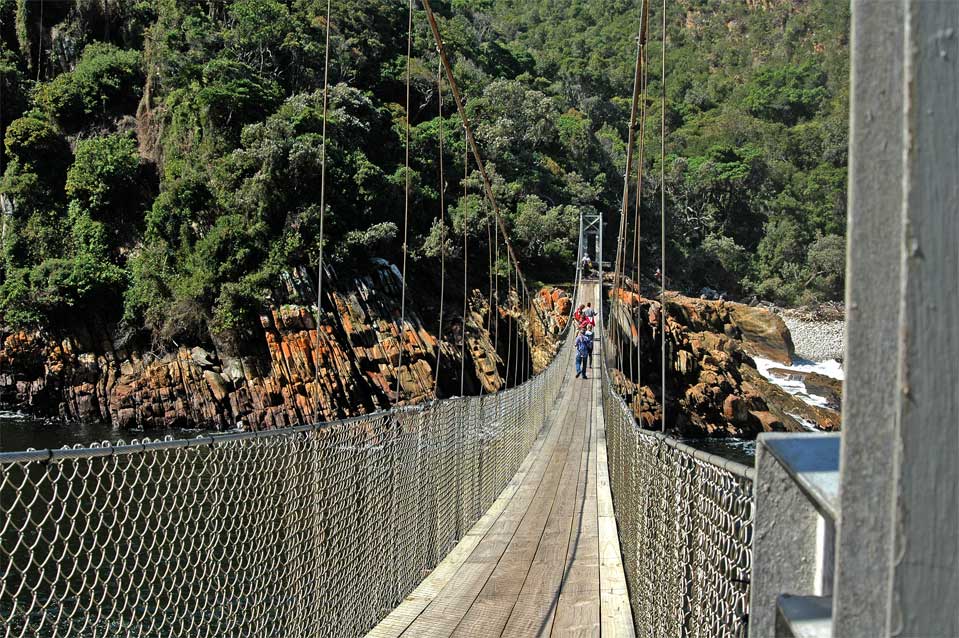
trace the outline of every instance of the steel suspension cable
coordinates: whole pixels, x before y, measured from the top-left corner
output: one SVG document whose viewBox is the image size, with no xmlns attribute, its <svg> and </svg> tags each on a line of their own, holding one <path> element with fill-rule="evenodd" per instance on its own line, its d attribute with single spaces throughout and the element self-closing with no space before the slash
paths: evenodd
<svg viewBox="0 0 959 638">
<path fill-rule="evenodd" d="M 531 332 L 532 326 L 530 318 L 534 311 L 532 305 L 530 295 L 528 291 L 524 291 L 520 299 L 521 317 L 520 327 L 523 334 L 520 344 L 523 355 L 523 359 L 520 366 L 520 378 L 523 383 L 527 379 L 526 370 L 528 366 L 529 352 L 528 344 L 531 342 Z"/>
<path fill-rule="evenodd" d="M 329 63 L 331 20 L 331 6 L 332 0 L 327 0 L 327 5 L 325 31 L 325 40 L 323 101 L 321 139 L 320 213 L 319 242 L 319 250 L 317 270 L 317 299 L 315 385 L 315 410 L 314 417 L 317 422 L 321 421 L 320 406 L 320 337 L 322 330 L 322 309 L 324 265 L 324 238 L 326 177 L 327 153 L 327 129 L 329 85 Z"/>
<path fill-rule="evenodd" d="M 666 58 L 667 36 L 667 0 L 663 0 L 662 11 L 662 26 L 661 79 L 661 97 L 662 101 L 661 118 L 661 138 L 660 187 L 661 229 L 660 247 L 661 253 L 661 336 L 662 340 L 661 353 L 662 409 L 662 432 L 666 431 L 666 349 L 667 327 L 666 286 L 666 208 L 665 185 L 666 111 Z"/>
<path fill-rule="evenodd" d="M 39 29 L 38 33 L 39 37 L 38 41 L 37 64 L 37 76 L 36 81 L 40 83 L 43 60 L 42 61 L 43 49 L 42 51 L 43 40 L 44 1 L 45 0 L 40 0 L 39 4 L 40 8 L 39 13 Z"/>
<path fill-rule="evenodd" d="M 504 370 L 503 383 L 505 388 L 509 386 L 509 381 L 511 361 L 513 333 L 513 324 L 510 313 L 511 308 L 512 284 L 512 276 L 510 268 L 509 256 L 507 254 L 507 277 L 506 300 L 507 334 L 507 355 Z"/>
<path fill-rule="evenodd" d="M 499 262 L 499 234 L 494 232 L 494 302 L 496 313 L 494 317 L 494 323 L 493 327 L 494 333 L 494 361 L 498 369 L 498 365 L 500 360 L 498 346 L 499 342 L 498 338 L 499 334 L 500 315 L 499 310 L 500 303 L 499 280 L 498 266 Z M 493 304 L 490 310 L 493 313 Z"/>
<path fill-rule="evenodd" d="M 521 292 L 517 289 L 517 318 L 515 321 L 516 326 L 515 330 L 516 350 L 514 361 L 514 370 L 513 381 L 514 385 L 519 385 L 520 355 L 520 331 L 522 326 L 523 312 L 524 310 L 522 301 L 523 297 Z"/>
<path fill-rule="evenodd" d="M 410 176 L 410 133 L 412 112 L 411 107 L 411 74 L 413 11 L 413 0 L 408 0 L 408 41 L 406 61 L 406 88 L 405 149 L 405 174 L 402 261 L 401 315 L 398 336 L 398 360 L 396 376 L 396 402 L 400 403 L 401 379 L 406 328 L 406 287 L 408 244 L 408 235 L 411 181 Z"/>
<path fill-rule="evenodd" d="M 519 265 L 519 261 L 512 245 L 509 241 L 506 225 L 493 192 L 492 183 L 474 137 L 469 119 L 466 114 L 455 78 L 445 48 L 434 13 L 428 0 L 422 0 L 423 5 L 444 67 L 453 97 L 466 132 L 468 145 L 472 152 L 478 169 L 482 177 L 485 194 L 493 210 L 497 224 L 502 232 L 507 249 L 519 274 L 523 287 L 527 288 L 526 282 Z"/>
<path fill-rule="evenodd" d="M 642 55 L 644 46 L 645 6 L 647 0 L 640 6 L 640 22 L 638 26 L 633 88 L 629 124 L 627 134 L 626 164 L 624 172 L 624 187 L 620 214 L 612 292 L 613 298 L 610 304 L 610 319 L 608 323 L 612 329 L 608 341 L 614 348 L 616 367 L 623 371 L 622 358 L 622 328 L 613 319 L 612 313 L 620 306 L 621 285 L 625 267 L 625 244 L 628 225 L 630 184 L 635 144 L 636 128 L 643 68 Z"/>
<path fill-rule="evenodd" d="M 637 163 L 635 202 L 634 211 L 635 226 L 634 245 L 634 258 L 635 272 L 634 281 L 636 286 L 639 304 L 636 315 L 637 334 L 635 380 L 637 384 L 641 386 L 642 361 L 641 363 L 642 339 L 641 321 L 642 307 L 641 268 L 641 212 L 643 189 L 643 175 L 645 171 L 645 142 L 647 117 L 648 59 L 648 46 L 644 43 L 644 70 L 640 124 L 639 155 Z M 646 2 L 647 12 L 646 18 L 648 21 L 648 2 Z"/>
<path fill-rule="evenodd" d="M 434 381 L 434 396 L 439 397 L 439 381 L 442 352 L 443 328 L 445 296 L 446 262 L 446 231 L 445 208 L 445 186 L 444 163 L 445 129 L 443 120 L 442 63 L 438 61 L 437 84 L 439 127 L 438 131 L 439 145 L 439 171 L 440 237 L 441 276 L 439 322 L 436 351 L 436 367 Z"/>
<path fill-rule="evenodd" d="M 513 385 L 517 384 L 517 376 L 516 372 L 517 368 L 519 353 L 519 345 L 518 341 L 519 335 L 519 322 L 518 318 L 514 317 L 511 322 L 513 334 L 513 340 L 515 341 L 513 361 Z M 520 297 L 518 292 L 519 288 L 518 276 L 516 276 L 514 285 L 517 290 L 516 299 L 516 305 L 513 304 L 513 294 L 511 289 L 509 303 L 515 313 L 519 313 L 521 309 L 520 304 Z"/>
<path fill-rule="evenodd" d="M 486 218 L 489 265 L 488 276 L 489 274 L 489 290 L 488 294 L 489 306 L 489 310 L 487 314 L 487 333 L 492 332 L 493 326 L 493 317 L 492 308 L 494 289 L 494 284 L 493 235 L 490 220 L 489 213 Z"/>
<path fill-rule="evenodd" d="M 463 199 L 463 303 L 461 337 L 461 373 L 460 396 L 465 396 L 465 353 L 467 337 L 467 320 L 469 295 L 468 274 L 468 238 L 467 213 L 469 158 L 469 153 L 467 149 L 464 156 L 463 172 L 464 176 L 463 181 L 464 192 Z"/>
<path fill-rule="evenodd" d="M 634 281 L 638 297 L 638 304 L 635 320 L 637 331 L 637 342 L 635 346 L 635 370 L 633 370 L 631 357 L 631 376 L 637 385 L 641 385 L 641 352 L 642 348 L 641 309 L 642 296 L 641 283 L 641 209 L 643 189 L 643 176 L 645 172 L 645 141 L 648 106 L 647 102 L 648 76 L 648 42 L 649 0 L 644 0 L 642 20 L 643 25 L 642 38 L 642 61 L 643 73 L 641 91 L 641 101 L 639 149 L 636 165 L 636 183 L 634 209 L 634 236 L 633 241 Z"/>
</svg>

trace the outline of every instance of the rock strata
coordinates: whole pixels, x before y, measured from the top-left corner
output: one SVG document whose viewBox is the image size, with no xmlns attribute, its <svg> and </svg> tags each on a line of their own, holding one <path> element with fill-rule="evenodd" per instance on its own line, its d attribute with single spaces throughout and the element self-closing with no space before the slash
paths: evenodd
<svg viewBox="0 0 959 638">
<path fill-rule="evenodd" d="M 164 353 L 120 345 L 108 326 L 77 324 L 66 334 L 0 332 L 0 402 L 32 414 L 66 419 L 104 421 L 122 428 L 186 427 L 268 429 L 321 420 L 330 420 L 460 393 L 461 350 L 466 352 L 464 388 L 469 392 L 491 392 L 523 379 L 515 371 L 542 369 L 552 356 L 570 304 L 563 291 L 546 290 L 536 299 L 547 325 L 534 313 L 528 316 L 515 307 L 503 308 L 489 318 L 489 304 L 478 293 L 473 296 L 465 332 L 460 314 L 446 319 L 443 342 L 438 346 L 435 331 L 423 321 L 415 299 L 408 295 L 406 323 L 400 323 L 400 285 L 393 268 L 381 263 L 369 275 L 337 283 L 326 294 L 322 327 L 317 331 L 315 296 L 309 301 L 309 275 L 295 272 L 288 283 L 287 302 L 270 308 L 260 316 L 260 331 L 239 346 L 183 346 Z M 498 320 L 500 335 L 514 335 L 512 355 L 529 357 L 531 366 L 512 365 L 513 376 L 506 374 L 507 343 L 504 337 L 498 351 L 486 328 Z M 526 343 L 525 334 L 532 334 L 532 349 Z M 439 388 L 435 383 L 439 364 Z"/>
<path fill-rule="evenodd" d="M 681 436 L 695 437 L 733 436 L 751 438 L 764 431 L 805 431 L 809 429 L 834 430 L 839 428 L 839 415 L 835 411 L 808 405 L 768 381 L 758 373 L 751 354 L 790 364 L 793 347 L 789 332 L 780 318 L 767 310 L 733 303 L 690 298 L 668 293 L 665 331 L 660 301 L 642 297 L 634 291 L 622 290 L 613 314 L 615 352 L 613 378 L 642 425 L 652 429 L 660 429 L 663 410 L 660 353 L 664 332 L 666 344 L 666 427 Z"/>
</svg>

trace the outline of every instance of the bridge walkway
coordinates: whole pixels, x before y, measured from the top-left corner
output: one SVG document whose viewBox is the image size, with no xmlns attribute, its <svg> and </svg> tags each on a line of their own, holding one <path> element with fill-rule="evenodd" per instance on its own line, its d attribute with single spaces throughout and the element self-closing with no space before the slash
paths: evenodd
<svg viewBox="0 0 959 638">
<path fill-rule="evenodd" d="M 449 555 L 404 602 L 368 634 L 368 638 L 479 636 L 633 636 L 633 625 L 609 488 L 600 368 L 602 339 L 597 340 L 589 380 L 576 379 L 572 368 L 566 376 L 561 400 L 556 404 L 545 428 L 517 473 L 487 513 L 475 525 Z"/>
</svg>

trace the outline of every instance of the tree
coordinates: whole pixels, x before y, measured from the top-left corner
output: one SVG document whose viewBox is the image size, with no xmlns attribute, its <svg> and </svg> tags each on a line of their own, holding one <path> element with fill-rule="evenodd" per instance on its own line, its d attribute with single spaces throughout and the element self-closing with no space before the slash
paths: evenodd
<svg viewBox="0 0 959 638">
<path fill-rule="evenodd" d="M 65 189 L 67 196 L 89 212 L 94 218 L 108 220 L 112 218 L 121 223 L 137 218 L 124 213 L 125 208 L 137 206 L 137 195 L 136 191 L 140 162 L 135 139 L 127 135 L 115 134 L 78 141 L 76 147 L 75 159 L 67 174 Z"/>
<path fill-rule="evenodd" d="M 54 118 L 68 131 L 74 132 L 93 122 L 103 122 L 136 108 L 143 83 L 140 54 L 135 51 L 122 50 L 110 44 L 96 42 L 85 47 L 75 70 L 60 75 L 40 87 L 36 98 L 39 106 Z"/>
</svg>

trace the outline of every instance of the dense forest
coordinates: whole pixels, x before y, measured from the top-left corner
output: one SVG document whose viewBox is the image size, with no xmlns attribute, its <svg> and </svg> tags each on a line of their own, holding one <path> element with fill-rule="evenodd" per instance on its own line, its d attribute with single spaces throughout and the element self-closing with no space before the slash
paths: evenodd
<svg viewBox="0 0 959 638">
<path fill-rule="evenodd" d="M 0 95 L 2 242 L 0 265 L 0 320 L 8 326 L 66 325 L 79 313 L 96 315 L 160 342 L 177 343 L 244 328 L 265 305 L 282 303 L 283 274 L 318 261 L 325 0 L 0 0 Z M 835 0 L 675 0 L 667 3 L 666 158 L 660 159 L 662 13 L 654 6 L 650 29 L 643 227 L 657 229 L 641 242 L 644 257 L 658 253 L 659 191 L 665 189 L 671 285 L 696 292 L 702 285 L 790 304 L 840 298 L 844 255 L 848 8 Z M 622 0 L 456 0 L 433 3 L 510 232 L 529 274 L 543 280 L 568 278 L 581 210 L 606 214 L 610 244 L 618 224 L 640 3 Z M 362 269 L 370 256 L 399 261 L 406 181 L 404 145 L 407 116 L 412 128 L 410 251 L 412 279 L 434 277 L 444 236 L 449 260 L 461 264 L 464 232 L 476 263 L 488 262 L 489 214 L 474 166 L 463 179 L 464 138 L 447 86 L 438 99 L 438 59 L 425 16 L 416 6 L 410 105 L 405 101 L 407 5 L 400 0 L 336 0 L 332 1 L 325 254 L 337 270 Z M 443 132 L 447 231 L 440 228 L 439 140 Z"/>
</svg>

